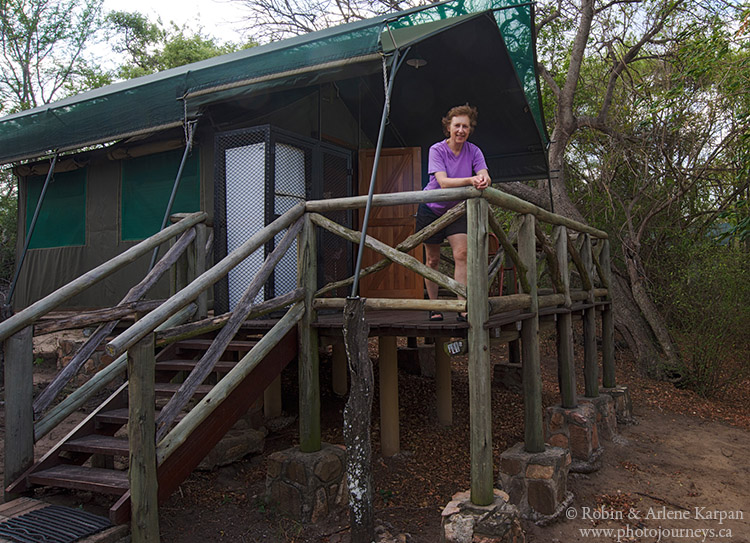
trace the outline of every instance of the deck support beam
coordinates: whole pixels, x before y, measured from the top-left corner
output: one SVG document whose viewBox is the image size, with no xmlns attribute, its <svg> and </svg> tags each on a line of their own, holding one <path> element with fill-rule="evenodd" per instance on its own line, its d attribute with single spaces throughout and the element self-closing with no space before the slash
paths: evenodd
<svg viewBox="0 0 750 543">
<path fill-rule="evenodd" d="M 596 310 L 594 304 L 594 290 L 593 277 L 594 267 L 591 240 L 589 234 L 584 234 L 580 254 L 582 263 L 591 282 L 588 300 L 590 307 L 584 308 L 583 322 L 584 344 L 584 380 L 585 396 L 589 398 L 594 398 L 599 396 L 599 386 L 598 381 L 599 377 L 598 360 L 596 340 Z"/>
<path fill-rule="evenodd" d="M 437 402 L 437 415 L 439 424 L 443 426 L 451 426 L 453 422 L 451 377 L 451 358 L 445 348 L 445 344 L 451 338 L 441 337 L 437 337 L 434 344 L 435 354 L 436 404 Z"/>
<path fill-rule="evenodd" d="M 206 249 L 208 234 L 206 223 L 200 223 L 195 226 L 196 234 L 192 249 L 194 253 L 193 266 L 189 273 L 191 282 L 196 278 L 202 275 L 206 270 L 207 254 Z M 197 310 L 192 320 L 201 320 L 206 318 L 208 314 L 208 290 L 203 290 L 196 299 Z"/>
<path fill-rule="evenodd" d="M 332 344 L 332 388 L 335 395 L 339 397 L 346 397 L 348 390 L 348 371 L 345 347 L 343 343 L 337 341 Z"/>
<path fill-rule="evenodd" d="M 490 505 L 494 499 L 494 492 L 491 392 L 492 372 L 490 356 L 490 345 L 489 330 L 484 326 L 489 317 L 487 264 L 488 244 L 488 234 L 487 230 L 489 205 L 484 198 L 468 200 L 467 205 L 468 241 L 467 246 L 467 304 L 469 328 L 467 337 L 469 353 L 468 367 L 469 373 L 470 428 L 471 448 L 471 502 L 477 505 Z"/>
<path fill-rule="evenodd" d="M 277 375 L 268 387 L 264 391 L 263 404 L 264 416 L 266 419 L 270 419 L 278 417 L 282 414 L 282 398 L 281 375 Z"/>
<path fill-rule="evenodd" d="M 6 339 L 3 344 L 4 352 L 5 419 L 4 450 L 4 490 L 34 464 L 34 427 L 32 403 L 33 399 L 33 325 L 21 329 Z M 18 496 L 4 492 L 4 498 L 6 502 Z"/>
<path fill-rule="evenodd" d="M 131 496 L 131 538 L 134 543 L 155 543 L 159 541 L 158 509 L 158 485 L 155 434 L 155 393 L 154 389 L 155 369 L 155 338 L 152 332 L 128 350 L 129 396 L 129 417 L 128 432 L 130 448 L 129 461 L 129 481 Z"/>
<path fill-rule="evenodd" d="M 397 345 L 395 336 L 380 336 L 378 341 L 379 347 L 379 380 L 380 402 L 380 424 L 381 454 L 385 457 L 395 456 L 400 451 L 399 431 L 399 409 Z"/>
<path fill-rule="evenodd" d="M 558 314 L 556 323 L 557 327 L 557 350 L 559 383 L 561 399 L 561 407 L 566 408 L 575 408 L 577 404 L 576 379 L 574 361 L 574 349 L 572 325 L 572 316 L 570 312 Z M 569 309 L 572 303 L 570 297 L 570 275 L 568 263 L 568 252 L 567 245 L 568 241 L 567 228 L 563 226 L 557 226 L 554 230 L 556 252 L 558 260 L 558 268 L 565 298 L 565 307 Z"/>
<path fill-rule="evenodd" d="M 319 381 L 319 355 L 318 351 L 319 341 L 317 329 L 312 326 L 316 319 L 312 301 L 317 287 L 317 255 L 315 227 L 311 220 L 310 214 L 305 214 L 303 228 L 299 237 L 298 258 L 298 282 L 305 290 L 304 314 L 299 324 L 299 352 L 298 357 L 300 450 L 304 452 L 318 452 L 321 448 L 320 396 Z"/>
<path fill-rule="evenodd" d="M 605 306 L 602 311 L 602 365 L 603 371 L 602 384 L 604 388 L 612 388 L 616 387 L 615 366 L 614 327 L 614 319 L 611 301 L 613 288 L 612 283 L 610 245 L 609 240 L 606 239 L 601 241 L 602 247 L 599 258 L 600 265 L 603 276 L 601 278 L 604 285 L 608 290 L 608 294 L 606 298 L 610 303 Z"/>
<path fill-rule="evenodd" d="M 531 454 L 545 451 L 543 425 L 540 358 L 539 349 L 539 327 L 536 270 L 536 250 L 535 217 L 531 214 L 526 214 L 518 236 L 519 255 L 526 268 L 527 280 L 530 287 L 531 303 L 530 311 L 534 315 L 523 321 L 521 330 L 522 358 L 523 363 L 522 374 L 524 397 L 524 449 Z"/>
</svg>

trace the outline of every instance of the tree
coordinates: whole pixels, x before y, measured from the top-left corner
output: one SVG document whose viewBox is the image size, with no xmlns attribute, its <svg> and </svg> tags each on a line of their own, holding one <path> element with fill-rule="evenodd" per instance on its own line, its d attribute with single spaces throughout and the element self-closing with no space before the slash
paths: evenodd
<svg viewBox="0 0 750 543">
<path fill-rule="evenodd" d="M 141 13 L 116 11 L 108 14 L 106 18 L 113 36 L 112 47 L 115 52 L 126 54 L 129 59 L 116 70 L 119 78 L 128 79 L 145 75 L 199 61 L 257 45 L 253 40 L 243 44 L 228 43 L 220 44 L 215 38 L 203 34 L 202 30 L 193 33 L 185 26 L 179 27 L 173 23 L 165 28 L 160 21 L 154 23 Z"/>
<path fill-rule="evenodd" d="M 392 12 L 430 3 L 424 0 L 299 0 L 292 2 L 285 0 L 234 0 L 238 3 L 246 7 L 248 27 L 261 39 L 273 41 L 324 29 L 336 25 L 365 19 Z"/>
<path fill-rule="evenodd" d="M 552 179 L 533 184 L 505 183 L 503 189 L 558 213 L 608 229 L 614 241 L 620 241 L 613 289 L 616 327 L 637 357 L 658 373 L 663 355 L 672 364 L 679 356 L 668 327 L 649 290 L 648 266 L 643 257 L 655 254 L 649 246 L 661 226 L 678 217 L 680 225 L 702 220 L 706 226 L 742 193 L 742 163 L 747 157 L 748 109 L 741 110 L 742 100 L 747 101 L 747 66 L 742 57 L 732 60 L 732 55 L 741 53 L 722 27 L 738 28 L 737 35 L 748 35 L 748 11 L 738 17 L 737 7 L 730 3 L 689 0 L 548 0 L 538 3 L 537 27 L 539 54 L 538 68 L 544 84 L 544 104 L 552 130 L 549 157 Z M 388 3 L 375 0 L 340 2 L 315 1 L 236 0 L 256 11 L 252 23 L 266 25 L 268 38 L 304 33 L 331 25 L 418 4 L 422 1 Z M 723 88 L 719 76 L 710 81 L 706 74 L 726 74 L 734 62 L 743 69 L 733 92 Z M 596 214 L 608 205 L 610 213 Z M 707 112 L 700 108 L 714 104 Z"/>
<path fill-rule="evenodd" d="M 87 56 L 86 48 L 96 41 L 101 21 L 100 17 L 102 0 L 0 0 L 0 112 L 6 114 L 48 103 L 66 92 L 75 91 L 80 80 L 92 77 L 94 63 Z"/>
<path fill-rule="evenodd" d="M 679 0 L 674 2 L 640 2 L 636 5 L 611 3 L 598 8 L 594 2 L 583 1 L 573 41 L 563 47 L 555 37 L 571 31 L 569 19 L 562 18 L 560 10 L 551 11 L 539 24 L 549 26 L 540 38 L 547 66 L 565 66 L 565 72 L 556 73 L 541 66 L 541 72 L 548 87 L 555 118 L 550 155 L 551 169 L 558 173 L 551 186 L 556 211 L 582 220 L 583 203 L 609 204 L 612 217 L 602 225 L 621 242 L 615 286 L 617 326 L 635 353 L 653 370 L 659 371 L 659 353 L 653 349 L 652 334 L 671 366 L 679 357 L 664 318 L 652 300 L 646 255 L 658 246 L 659 228 L 668 223 L 685 231 L 691 223 L 731 203 L 743 189 L 738 170 L 727 162 L 737 150 L 741 135 L 749 130 L 747 120 L 737 123 L 736 93 L 746 82 L 726 87 L 726 78 L 715 77 L 733 68 L 737 60 L 731 46 L 731 37 L 723 30 L 731 13 L 703 10 L 693 3 Z M 523 188 L 519 192 L 542 199 L 546 191 Z M 575 200 L 577 187 L 588 186 L 588 197 Z M 597 215 L 589 207 L 588 220 Z"/>
</svg>

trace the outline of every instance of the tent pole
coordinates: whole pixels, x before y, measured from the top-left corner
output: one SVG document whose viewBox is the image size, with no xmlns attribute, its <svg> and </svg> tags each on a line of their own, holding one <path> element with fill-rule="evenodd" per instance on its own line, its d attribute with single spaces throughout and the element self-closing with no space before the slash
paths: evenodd
<svg viewBox="0 0 750 543">
<path fill-rule="evenodd" d="M 188 136 L 185 149 L 173 186 L 169 201 L 167 205 L 165 214 L 159 231 L 163 230 L 167 224 L 180 182 L 186 160 L 191 149 L 197 121 L 192 121 L 188 123 Z M 148 270 L 151 271 L 155 265 L 159 249 L 159 247 L 156 247 L 152 255 Z"/>
<path fill-rule="evenodd" d="M 48 187 L 53 177 L 54 170 L 59 152 L 55 151 L 46 179 L 39 197 L 33 217 L 27 233 L 24 246 L 20 260 L 16 268 L 15 274 L 10 287 L 6 300 L 6 305 L 10 305 L 17 283 L 23 263 L 25 259 L 40 211 Z"/>
<path fill-rule="evenodd" d="M 400 66 L 399 55 L 400 51 L 396 48 L 394 55 L 392 66 L 393 66 L 386 90 L 384 104 L 374 159 L 365 212 L 362 229 L 362 233 L 359 245 L 351 294 L 351 298 L 356 298 L 358 294 L 359 276 L 361 268 L 363 254 L 374 190 L 375 183 L 386 125 L 389 111 L 389 103 L 396 74 Z"/>
</svg>

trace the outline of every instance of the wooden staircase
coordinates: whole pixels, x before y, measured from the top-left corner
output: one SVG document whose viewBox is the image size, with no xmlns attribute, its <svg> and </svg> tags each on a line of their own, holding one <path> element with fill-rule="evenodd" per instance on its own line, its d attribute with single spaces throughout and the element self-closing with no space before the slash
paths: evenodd
<svg viewBox="0 0 750 543">
<path fill-rule="evenodd" d="M 90 491 L 119 497 L 108 513 L 113 524 L 127 522 L 130 515 L 130 495 L 127 469 L 123 469 L 130 454 L 127 435 L 128 411 L 128 382 L 121 386 L 70 433 L 55 446 L 38 462 L 7 489 L 14 493 L 21 493 L 37 486 L 48 486 Z M 248 409 L 297 354 L 297 335 L 295 327 L 286 336 L 203 422 L 188 439 L 157 467 L 159 502 L 164 501 L 192 471 Z M 165 348 L 156 356 L 155 390 L 157 398 L 156 417 L 159 417 L 159 407 L 177 391 L 183 376 L 192 369 L 211 343 L 213 338 L 200 338 L 180 341 Z M 211 382 L 217 382 L 232 369 L 243 355 L 252 349 L 256 342 L 251 340 L 234 340 L 229 344 L 221 360 L 217 362 L 211 375 L 196 391 L 194 398 L 205 396 L 213 386 Z"/>
</svg>

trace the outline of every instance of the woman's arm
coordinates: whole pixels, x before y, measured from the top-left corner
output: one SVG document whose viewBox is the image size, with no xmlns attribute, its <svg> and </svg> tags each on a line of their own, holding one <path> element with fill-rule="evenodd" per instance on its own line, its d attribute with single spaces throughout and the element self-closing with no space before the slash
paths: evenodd
<svg viewBox="0 0 750 543">
<path fill-rule="evenodd" d="M 473 186 L 478 189 L 481 190 L 490 186 L 491 184 L 491 180 L 487 169 L 482 169 L 475 175 L 470 177 L 456 178 L 448 178 L 446 172 L 440 171 L 434 173 L 434 176 L 441 188 L 452 188 L 466 186 Z"/>
</svg>

